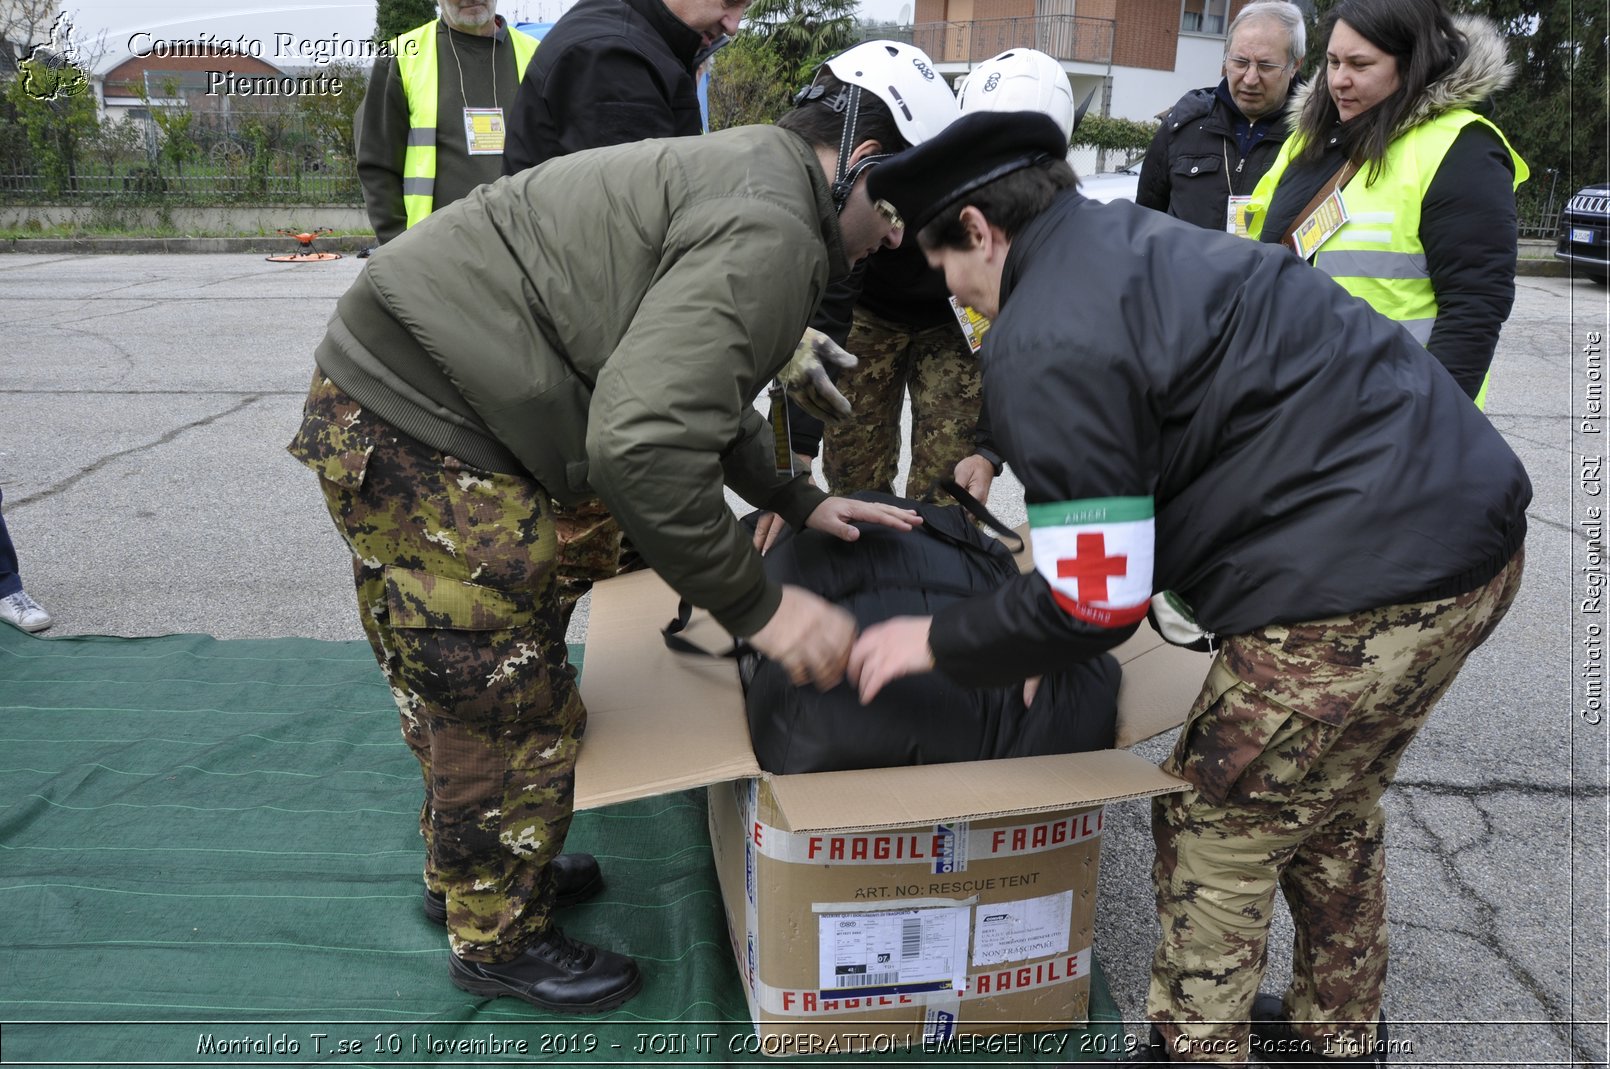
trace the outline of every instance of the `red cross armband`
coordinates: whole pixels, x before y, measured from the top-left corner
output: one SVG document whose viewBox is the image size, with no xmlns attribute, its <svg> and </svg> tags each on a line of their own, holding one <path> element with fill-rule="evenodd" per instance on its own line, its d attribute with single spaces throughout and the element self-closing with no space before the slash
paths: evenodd
<svg viewBox="0 0 1610 1069">
<path fill-rule="evenodd" d="M 1034 566 L 1050 586 L 1058 606 L 1079 620 L 1103 628 L 1122 628 L 1145 618 L 1152 594 L 1154 551 L 1154 509 L 1151 497 L 1119 497 L 1028 505 Z"/>
</svg>

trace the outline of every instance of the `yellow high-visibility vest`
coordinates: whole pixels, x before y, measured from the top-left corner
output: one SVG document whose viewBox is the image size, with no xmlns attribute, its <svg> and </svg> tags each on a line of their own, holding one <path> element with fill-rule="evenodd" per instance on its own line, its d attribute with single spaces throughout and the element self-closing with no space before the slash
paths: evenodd
<svg viewBox="0 0 1610 1069">
<path fill-rule="evenodd" d="M 438 18 L 397 37 L 392 44 L 409 109 L 409 126 L 403 168 L 403 196 L 407 227 L 411 228 L 433 211 L 436 170 L 436 140 L 439 85 L 437 39 Z M 506 27 L 509 41 L 514 50 L 517 80 L 522 79 L 539 43 L 536 39 L 511 27 Z"/>
<path fill-rule="evenodd" d="M 1342 192 L 1350 219 L 1320 247 L 1313 262 L 1349 292 L 1369 303 L 1376 311 L 1400 323 L 1423 347 L 1429 340 L 1439 310 L 1419 234 L 1422 205 L 1427 189 L 1456 137 L 1471 122 L 1482 122 L 1496 133 L 1510 154 L 1515 167 L 1514 188 L 1529 177 L 1529 169 L 1495 124 L 1469 110 L 1455 108 L 1404 132 L 1389 145 L 1379 177 L 1372 185 L 1357 177 Z M 1252 218 L 1249 236 L 1257 239 L 1281 175 L 1303 145 L 1303 136 L 1294 133 L 1287 139 L 1272 166 L 1255 189 L 1247 209 Z M 1475 401 L 1484 410 L 1490 371 Z"/>
</svg>

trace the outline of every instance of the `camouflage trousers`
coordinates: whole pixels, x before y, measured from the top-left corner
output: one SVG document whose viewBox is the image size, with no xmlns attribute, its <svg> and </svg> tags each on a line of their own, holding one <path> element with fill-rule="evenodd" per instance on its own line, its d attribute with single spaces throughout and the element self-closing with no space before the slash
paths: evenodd
<svg viewBox="0 0 1610 1069">
<path fill-rule="evenodd" d="M 553 591 L 554 531 L 548 496 L 540 485 L 524 477 L 479 471 L 401 435 L 361 407 L 321 373 L 316 374 L 290 453 L 318 474 L 331 518 L 350 548 L 362 624 L 400 712 L 403 736 L 421 766 L 425 796 L 420 815 L 427 888 L 445 894 L 452 951 L 468 961 L 502 961 L 515 957 L 548 927 L 553 891 L 548 863 L 561 849 L 571 820 L 577 740 L 586 715 L 570 674 Z"/>
<path fill-rule="evenodd" d="M 832 494 L 846 494 L 864 490 L 892 493 L 901 453 L 901 416 L 904 397 L 909 392 L 912 410 L 911 463 L 906 485 L 906 497 L 928 498 L 934 480 L 951 475 L 957 462 L 972 454 L 981 404 L 981 376 L 979 364 L 955 322 L 915 331 L 858 309 L 845 347 L 859 358 L 857 366 L 839 375 L 836 385 L 854 407 L 850 418 L 827 425 L 823 438 L 823 470 Z"/>
<path fill-rule="evenodd" d="M 626 539 L 620 526 L 600 500 L 593 498 L 571 505 L 553 504 L 558 544 L 556 579 L 560 618 L 560 637 L 564 636 L 578 599 L 591 589 L 594 582 L 641 569 L 645 564 Z"/>
<path fill-rule="evenodd" d="M 1353 1056 L 1374 1038 L 1388 963 L 1383 796 L 1403 755 L 1469 654 L 1495 630 L 1519 588 L 1524 556 L 1519 553 L 1488 585 L 1456 598 L 1393 606 L 1326 620 L 1266 628 L 1225 641 L 1164 769 L 1190 782 L 1194 789 L 1153 800 L 1154 886 L 1162 935 L 1151 970 L 1147 1015 L 1163 1034 L 1172 1060 L 1240 1064 L 1248 1057 L 1249 1013 L 1265 967 L 1269 925 L 1277 886 L 1284 895 L 1294 921 L 1293 980 L 1284 1000 L 1297 1032 L 1334 1056 Z"/>
</svg>

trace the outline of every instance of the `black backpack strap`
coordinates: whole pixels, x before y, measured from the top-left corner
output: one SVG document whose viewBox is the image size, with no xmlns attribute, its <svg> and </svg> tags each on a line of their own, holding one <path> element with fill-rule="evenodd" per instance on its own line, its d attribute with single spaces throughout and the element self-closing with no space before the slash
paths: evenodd
<svg viewBox="0 0 1610 1069">
<path fill-rule="evenodd" d="M 994 532 L 1006 543 L 1013 553 L 1021 552 L 1024 544 L 1022 538 L 1001 520 L 988 511 L 987 507 L 951 478 L 942 478 L 935 481 L 934 486 L 944 491 L 957 501 L 960 506 L 981 524 Z"/>
<path fill-rule="evenodd" d="M 691 619 L 692 605 L 685 599 L 679 599 L 676 617 L 661 629 L 662 638 L 666 647 L 674 652 L 716 658 L 737 658 L 749 649 L 748 644 L 741 639 L 735 639 L 731 649 L 720 653 L 709 651 L 682 637 L 680 633 L 688 627 Z"/>
</svg>

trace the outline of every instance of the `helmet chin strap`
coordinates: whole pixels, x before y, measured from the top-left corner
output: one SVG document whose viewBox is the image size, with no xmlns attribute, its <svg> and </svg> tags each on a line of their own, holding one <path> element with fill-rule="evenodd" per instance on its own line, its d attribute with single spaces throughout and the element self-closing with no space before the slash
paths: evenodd
<svg viewBox="0 0 1610 1069">
<path fill-rule="evenodd" d="M 850 161 L 856 146 L 857 122 L 862 91 L 859 85 L 850 83 L 843 86 L 837 96 L 823 102 L 829 109 L 843 115 L 835 178 L 831 187 L 831 195 L 837 212 L 841 213 L 858 178 L 866 169 L 888 158 L 889 154 L 868 155 L 852 165 Z M 795 97 L 795 106 L 822 98 L 828 92 L 822 85 L 812 85 L 801 91 Z"/>
<path fill-rule="evenodd" d="M 837 170 L 831 192 L 836 210 L 841 213 L 856 179 L 866 162 L 851 167 L 850 160 L 854 150 L 861 91 L 860 85 L 850 83 L 845 86 L 836 100 L 829 103 L 830 108 L 844 112 L 837 162 Z"/>
<path fill-rule="evenodd" d="M 865 156 L 846 172 L 843 172 L 842 177 L 833 185 L 833 196 L 837 210 L 841 213 L 858 178 L 864 171 L 890 158 L 891 154 L 876 154 Z"/>
</svg>

